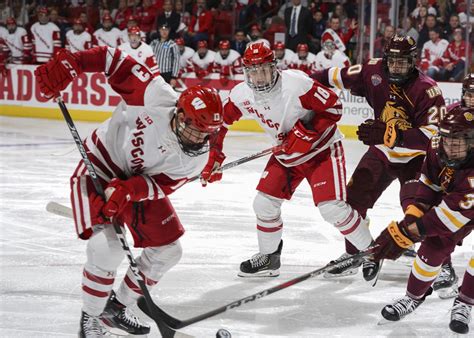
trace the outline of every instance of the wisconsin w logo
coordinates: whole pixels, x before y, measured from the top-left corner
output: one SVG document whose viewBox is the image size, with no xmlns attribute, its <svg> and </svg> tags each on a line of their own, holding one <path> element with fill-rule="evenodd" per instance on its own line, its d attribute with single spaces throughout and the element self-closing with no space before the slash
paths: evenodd
<svg viewBox="0 0 474 338">
<path fill-rule="evenodd" d="M 192 101 L 191 103 L 193 107 L 197 110 L 203 109 L 207 107 L 205 103 L 199 97 L 195 97 Z"/>
</svg>

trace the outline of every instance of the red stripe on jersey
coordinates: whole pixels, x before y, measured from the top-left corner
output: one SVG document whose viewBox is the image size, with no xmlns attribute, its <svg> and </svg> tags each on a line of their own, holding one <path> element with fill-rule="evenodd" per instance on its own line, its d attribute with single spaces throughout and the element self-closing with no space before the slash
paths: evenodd
<svg viewBox="0 0 474 338">
<path fill-rule="evenodd" d="M 76 187 L 78 201 L 76 201 L 76 202 L 79 207 L 79 213 L 80 217 L 79 222 L 78 222 L 82 229 L 83 230 L 79 229 L 78 234 L 83 233 L 86 229 L 86 224 L 84 216 L 84 208 L 81 197 L 82 191 L 80 182 L 81 180 L 80 176 L 84 175 L 86 171 L 87 170 L 85 166 L 77 178 Z"/>
<path fill-rule="evenodd" d="M 109 294 L 108 292 L 104 292 L 92 289 L 85 285 L 82 285 L 82 289 L 87 293 L 96 297 L 102 298 L 106 298 L 110 295 Z"/>
<path fill-rule="evenodd" d="M 335 153 L 337 169 L 338 181 L 340 194 L 339 198 L 344 200 L 344 191 L 345 187 L 344 182 L 344 178 L 341 172 L 343 164 L 341 163 L 342 155 L 342 148 L 340 142 L 338 142 L 334 145 L 335 147 Z"/>
<path fill-rule="evenodd" d="M 271 233 L 276 232 L 282 229 L 283 225 L 283 224 L 280 225 L 276 227 L 265 227 L 257 224 L 257 230 L 267 233 Z"/>
<path fill-rule="evenodd" d="M 144 295 L 143 294 L 140 288 L 126 275 L 124 279 L 125 282 L 128 287 L 136 293 L 142 295 Z"/>
<path fill-rule="evenodd" d="M 97 148 L 104 159 L 106 163 L 111 169 L 113 172 L 114 177 L 117 177 L 125 180 L 126 176 L 123 172 L 120 167 L 115 164 L 112 160 L 106 148 L 98 137 L 96 131 L 97 130 L 95 130 L 92 135 L 92 139 L 93 143 L 97 146 Z"/>
<path fill-rule="evenodd" d="M 114 278 L 108 278 L 100 277 L 91 273 L 84 269 L 83 271 L 83 275 L 88 279 L 93 282 L 100 284 L 107 285 L 112 285 L 114 282 Z"/>
</svg>

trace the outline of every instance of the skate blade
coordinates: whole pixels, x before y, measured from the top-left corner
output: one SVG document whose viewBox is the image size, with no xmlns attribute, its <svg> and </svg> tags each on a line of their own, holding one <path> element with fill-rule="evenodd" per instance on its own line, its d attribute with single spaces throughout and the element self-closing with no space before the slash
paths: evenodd
<svg viewBox="0 0 474 338">
<path fill-rule="evenodd" d="M 329 272 L 324 273 L 323 277 L 326 279 L 332 279 L 337 278 L 344 277 L 357 274 L 359 269 L 357 268 L 358 269 L 353 269 L 347 270 L 342 273 L 337 274 L 333 274 Z"/>
<path fill-rule="evenodd" d="M 400 321 L 392 321 L 387 319 L 382 316 L 380 320 L 378 321 L 377 325 L 382 326 L 391 324 L 399 322 Z"/>
<path fill-rule="evenodd" d="M 458 294 L 457 285 L 455 288 L 453 287 L 446 288 L 440 289 L 436 291 L 440 299 L 449 299 L 454 298 L 458 296 Z"/>
<path fill-rule="evenodd" d="M 275 269 L 277 270 L 267 270 L 254 273 L 247 273 L 240 271 L 238 274 L 239 277 L 247 278 L 252 277 L 276 277 L 280 275 L 280 273 L 279 269 Z"/>
</svg>

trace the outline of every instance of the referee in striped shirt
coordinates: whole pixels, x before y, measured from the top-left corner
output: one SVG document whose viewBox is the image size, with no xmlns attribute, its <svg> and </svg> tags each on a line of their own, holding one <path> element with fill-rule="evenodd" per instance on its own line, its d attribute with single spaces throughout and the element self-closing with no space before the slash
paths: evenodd
<svg viewBox="0 0 474 338">
<path fill-rule="evenodd" d="M 158 66 L 160 71 L 160 75 L 164 78 L 164 80 L 168 83 L 174 88 L 176 85 L 176 80 L 178 75 L 179 69 L 179 59 L 180 55 L 179 48 L 175 42 L 169 38 L 170 27 L 166 24 L 164 24 L 159 27 L 160 38 L 152 41 L 150 45 L 156 57 Z"/>
</svg>

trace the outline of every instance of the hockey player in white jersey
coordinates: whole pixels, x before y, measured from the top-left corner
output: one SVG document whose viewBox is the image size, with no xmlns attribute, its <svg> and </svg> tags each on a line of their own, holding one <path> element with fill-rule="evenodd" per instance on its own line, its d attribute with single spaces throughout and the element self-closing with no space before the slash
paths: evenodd
<svg viewBox="0 0 474 338">
<path fill-rule="evenodd" d="M 137 25 L 128 29 L 129 41 L 124 43 L 119 46 L 119 49 L 125 52 L 131 56 L 137 61 L 141 64 L 146 66 L 150 71 L 150 72 L 156 76 L 159 75 L 159 68 L 157 64 L 156 58 L 151 47 L 147 44 L 141 40 L 141 30 Z"/>
<path fill-rule="evenodd" d="M 38 22 L 32 25 L 30 29 L 33 49 L 34 62 L 38 64 L 45 63 L 52 59 L 54 55 L 58 52 L 61 47 L 60 32 L 58 26 L 50 21 L 48 11 L 45 7 L 38 9 Z"/>
<path fill-rule="evenodd" d="M 208 49 L 207 41 L 203 40 L 197 42 L 197 50 L 194 54 L 191 59 L 195 73 L 198 78 L 202 78 L 206 76 L 212 72 L 214 62 L 215 58 L 215 52 Z"/>
<path fill-rule="evenodd" d="M 7 29 L 5 30 L 4 41 L 4 52 L 10 63 L 17 64 L 25 64 L 31 61 L 31 53 L 32 45 L 27 32 L 24 28 L 18 27 L 16 21 L 13 17 L 9 17 L 6 21 Z"/>
<path fill-rule="evenodd" d="M 183 38 L 177 38 L 176 37 L 175 42 L 178 46 L 180 53 L 180 69 L 178 77 L 181 77 L 181 75 L 186 73 L 193 72 L 194 68 L 191 60 L 193 55 L 195 54 L 195 50 L 187 46 L 185 46 L 185 42 Z"/>
<path fill-rule="evenodd" d="M 297 69 L 302 71 L 309 75 L 314 72 L 316 63 L 316 55 L 310 52 L 309 53 L 309 48 L 307 44 L 298 44 L 296 50 L 296 54 L 291 63 L 289 68 L 293 69 Z"/>
<path fill-rule="evenodd" d="M 74 19 L 72 30 L 69 30 L 66 34 L 66 44 L 65 46 L 69 51 L 74 52 L 84 51 L 90 49 L 92 46 L 92 37 L 90 33 L 86 31 L 83 22 L 79 19 Z"/>
<path fill-rule="evenodd" d="M 227 127 L 244 116 L 255 119 L 271 139 L 274 146 L 282 146 L 282 151 L 273 154 L 268 162 L 257 187 L 258 192 L 252 205 L 256 214 L 259 253 L 241 263 L 239 276 L 279 276 L 283 223 L 280 210 L 284 200 L 289 200 L 303 179 L 307 180 L 311 188 L 314 202 L 324 219 L 335 226 L 350 242 L 360 249 L 365 249 L 371 244 L 372 239 L 367 226 L 359 214 L 346 203 L 345 172 L 345 159 L 341 140 L 343 136 L 338 129 L 336 123 L 342 117 L 342 104 L 335 93 L 300 71 L 294 70 L 279 71 L 272 51 L 262 43 L 255 43 L 246 48 L 243 59 L 245 81 L 235 86 L 231 91 L 224 105 L 224 126 L 218 133 L 215 145 L 211 150 L 209 161 L 201 174 L 203 185 L 221 179 L 222 173 L 218 169 L 225 158 L 222 149 Z"/>
<path fill-rule="evenodd" d="M 148 69 L 118 49 L 103 47 L 97 47 L 84 52 L 73 53 L 63 50 L 50 62 L 37 68 L 35 73 L 41 92 L 47 97 L 57 96 L 74 78 L 84 72 L 102 72 L 107 75 L 109 84 L 122 97 L 122 101 L 115 110 L 112 116 L 89 135 L 84 142 L 85 147 L 108 197 L 105 202 L 96 192 L 84 163 L 80 161 L 71 179 L 71 199 L 77 234 L 81 239 L 87 240 L 87 259 L 82 274 L 82 316 L 80 322 L 80 337 L 103 337 L 104 329 L 102 323 L 129 334 L 140 335 L 149 333 L 151 327 L 141 323 L 129 309 L 141 295 L 141 290 L 129 268 L 117 291 L 112 291 L 117 270 L 125 254 L 110 222 L 111 218 L 127 227 L 133 237 L 135 246 L 143 249 L 140 256 L 135 259 L 148 288 L 152 288 L 170 268 L 180 260 L 182 251 L 179 239 L 185 231 L 167 196 L 186 183 L 188 179 L 200 173 L 208 160 L 209 138 L 222 126 L 222 103 L 216 90 L 199 86 L 188 88 L 179 96 L 160 76 L 154 77 Z"/>
<path fill-rule="evenodd" d="M 286 48 L 285 44 L 282 42 L 276 42 L 274 45 L 274 52 L 275 58 L 277 62 L 277 69 L 281 70 L 285 70 L 288 69 L 291 63 L 296 56 L 296 54 L 291 50 Z"/>
<path fill-rule="evenodd" d="M 93 46 L 105 46 L 114 48 L 118 47 L 120 43 L 121 31 L 115 27 L 113 27 L 113 20 L 111 16 L 106 13 L 102 18 L 102 23 L 103 27 L 97 30 L 93 34 Z"/>
<path fill-rule="evenodd" d="M 326 41 L 322 43 L 322 50 L 316 55 L 315 66 L 315 70 L 321 70 L 328 69 L 332 67 L 337 67 L 342 68 L 350 66 L 350 61 L 346 54 L 337 49 L 334 41 L 330 40 L 326 40 Z"/>
<path fill-rule="evenodd" d="M 220 74 L 221 78 L 227 78 L 236 74 L 242 74 L 241 56 L 238 52 L 230 48 L 230 42 L 227 40 L 221 40 L 218 45 L 218 50 L 215 54 L 213 66 L 213 72 Z"/>
<path fill-rule="evenodd" d="M 120 40 L 120 44 L 123 44 L 127 42 L 130 42 L 129 37 L 129 30 L 130 28 L 138 26 L 138 18 L 132 15 L 127 18 L 127 27 L 125 28 L 121 31 Z M 140 37 L 141 41 L 145 42 L 146 40 L 146 36 L 145 32 L 141 31 L 140 32 Z"/>
</svg>

